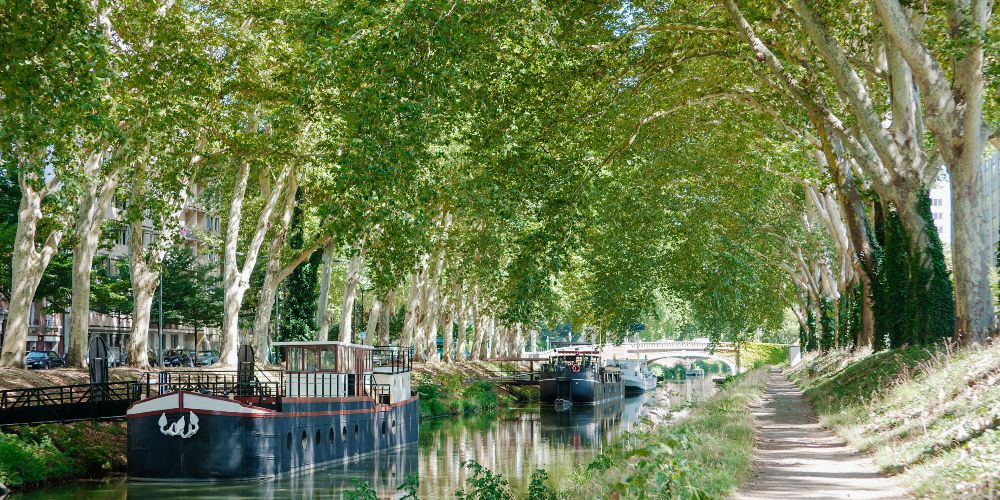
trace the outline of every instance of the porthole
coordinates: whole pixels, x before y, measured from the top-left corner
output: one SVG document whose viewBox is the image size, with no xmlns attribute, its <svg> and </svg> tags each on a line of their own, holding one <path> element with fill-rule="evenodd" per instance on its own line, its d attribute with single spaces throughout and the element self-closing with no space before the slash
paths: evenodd
<svg viewBox="0 0 1000 500">
<path fill-rule="evenodd" d="M 286 441 L 286 448 L 290 450 L 292 446 L 292 433 L 288 431 Z"/>
<path fill-rule="evenodd" d="M 347 439 L 347 428 L 345 424 L 342 428 L 342 439 L 345 443 Z"/>
<path fill-rule="evenodd" d="M 381 429 L 381 433 L 383 436 L 386 435 L 387 431 L 387 423 L 384 419 L 382 422 Z"/>
<path fill-rule="evenodd" d="M 315 442 L 317 446 L 321 444 L 321 434 L 320 430 L 317 429 L 315 435 Z"/>
<path fill-rule="evenodd" d="M 359 433 L 359 428 L 358 424 L 355 424 L 354 431 L 355 436 L 358 437 Z"/>
<path fill-rule="evenodd" d="M 396 422 L 394 418 L 393 418 L 391 422 L 391 428 L 393 433 L 397 432 L 396 431 Z"/>
<path fill-rule="evenodd" d="M 329 443 L 332 447 L 333 446 L 335 442 L 335 433 L 333 428 L 331 427 L 329 430 L 329 437 L 328 435 Z"/>
<path fill-rule="evenodd" d="M 308 440 L 307 434 L 305 430 L 303 430 L 301 436 L 301 447 L 303 451 L 306 449 L 307 445 L 307 438 Z"/>
</svg>

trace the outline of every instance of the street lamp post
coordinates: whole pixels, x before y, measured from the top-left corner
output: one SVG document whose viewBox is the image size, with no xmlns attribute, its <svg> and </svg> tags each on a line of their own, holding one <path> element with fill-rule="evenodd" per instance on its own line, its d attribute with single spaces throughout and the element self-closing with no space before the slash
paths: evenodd
<svg viewBox="0 0 1000 500">
<path fill-rule="evenodd" d="M 0 310 L 0 348 L 2 348 L 5 336 L 6 330 L 6 322 L 8 311 L 6 310 Z"/>
<path fill-rule="evenodd" d="M 357 317 L 355 321 L 355 332 L 362 332 L 361 322 L 363 321 L 364 311 L 364 294 L 365 290 L 363 284 L 359 284 L 360 294 L 361 295 L 360 308 Z M 364 343 L 364 339 L 361 339 L 362 343 Z"/>
<path fill-rule="evenodd" d="M 163 327 L 163 292 L 162 288 L 163 284 L 163 274 L 166 270 L 162 268 L 159 275 L 158 296 L 158 343 L 159 351 L 158 355 L 159 359 L 159 367 L 163 369 L 163 352 L 164 348 Z"/>
</svg>

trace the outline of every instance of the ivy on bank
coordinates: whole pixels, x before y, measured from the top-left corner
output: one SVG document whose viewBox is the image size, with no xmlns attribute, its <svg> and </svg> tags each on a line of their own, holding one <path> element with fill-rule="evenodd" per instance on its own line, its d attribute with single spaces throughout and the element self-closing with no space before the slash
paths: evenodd
<svg viewBox="0 0 1000 500">
<path fill-rule="evenodd" d="M 874 328 L 873 350 L 878 351 L 909 345 L 925 346 L 953 336 L 955 311 L 953 288 L 944 258 L 943 245 L 933 222 L 928 191 L 924 189 L 915 208 L 924 222 L 925 239 L 929 242 L 924 253 L 913 253 L 896 207 L 876 204 L 874 212 L 875 225 L 871 240 L 876 260 L 877 274 L 872 284 Z M 860 284 L 854 284 L 835 301 L 822 299 L 813 307 L 813 298 L 809 302 L 805 328 L 800 327 L 800 344 L 805 352 L 817 350 L 824 352 L 857 344 L 861 328 L 861 312 L 864 301 Z"/>
</svg>

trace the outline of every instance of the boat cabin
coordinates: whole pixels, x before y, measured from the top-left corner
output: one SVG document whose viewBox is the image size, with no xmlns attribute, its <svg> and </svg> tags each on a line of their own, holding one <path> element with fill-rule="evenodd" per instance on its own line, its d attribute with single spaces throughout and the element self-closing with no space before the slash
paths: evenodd
<svg viewBox="0 0 1000 500">
<path fill-rule="evenodd" d="M 559 372 L 566 368 L 572 369 L 575 366 L 579 367 L 577 371 L 581 371 L 600 368 L 602 365 L 600 353 L 595 351 L 567 351 L 561 352 L 557 351 L 556 355 L 550 357 L 547 363 L 542 366 L 542 371 L 555 371 Z"/>
<path fill-rule="evenodd" d="M 335 341 L 310 341 L 306 342 L 277 342 L 272 344 L 284 350 L 285 368 L 283 374 L 284 398 L 342 398 L 364 396 L 373 396 L 378 404 L 389 404 L 410 399 L 410 370 L 412 366 L 412 350 L 385 346 L 368 346 Z"/>
</svg>

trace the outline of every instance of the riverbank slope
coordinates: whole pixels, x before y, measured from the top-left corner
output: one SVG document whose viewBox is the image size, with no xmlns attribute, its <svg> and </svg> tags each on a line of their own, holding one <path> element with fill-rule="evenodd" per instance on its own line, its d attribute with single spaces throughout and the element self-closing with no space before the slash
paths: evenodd
<svg viewBox="0 0 1000 500">
<path fill-rule="evenodd" d="M 866 355 L 840 351 L 817 357 L 809 357 L 789 375 L 812 401 L 823 424 L 844 438 L 855 448 L 871 454 L 876 464 L 885 472 L 901 475 L 901 480 L 916 496 L 936 498 L 981 497 L 1000 490 L 1000 359 L 1000 345 L 985 347 L 973 347 L 953 352 L 945 348 L 934 350 L 912 348 Z"/>
<path fill-rule="evenodd" d="M 497 372 L 502 369 L 512 370 L 520 368 L 528 369 L 512 363 L 501 364 L 482 361 L 468 361 L 452 363 L 414 363 L 412 378 L 412 387 L 420 396 L 421 418 L 427 418 L 490 410 L 508 407 L 514 404 L 524 404 L 538 401 L 538 386 L 507 387 L 484 381 L 495 377 Z"/>
</svg>

